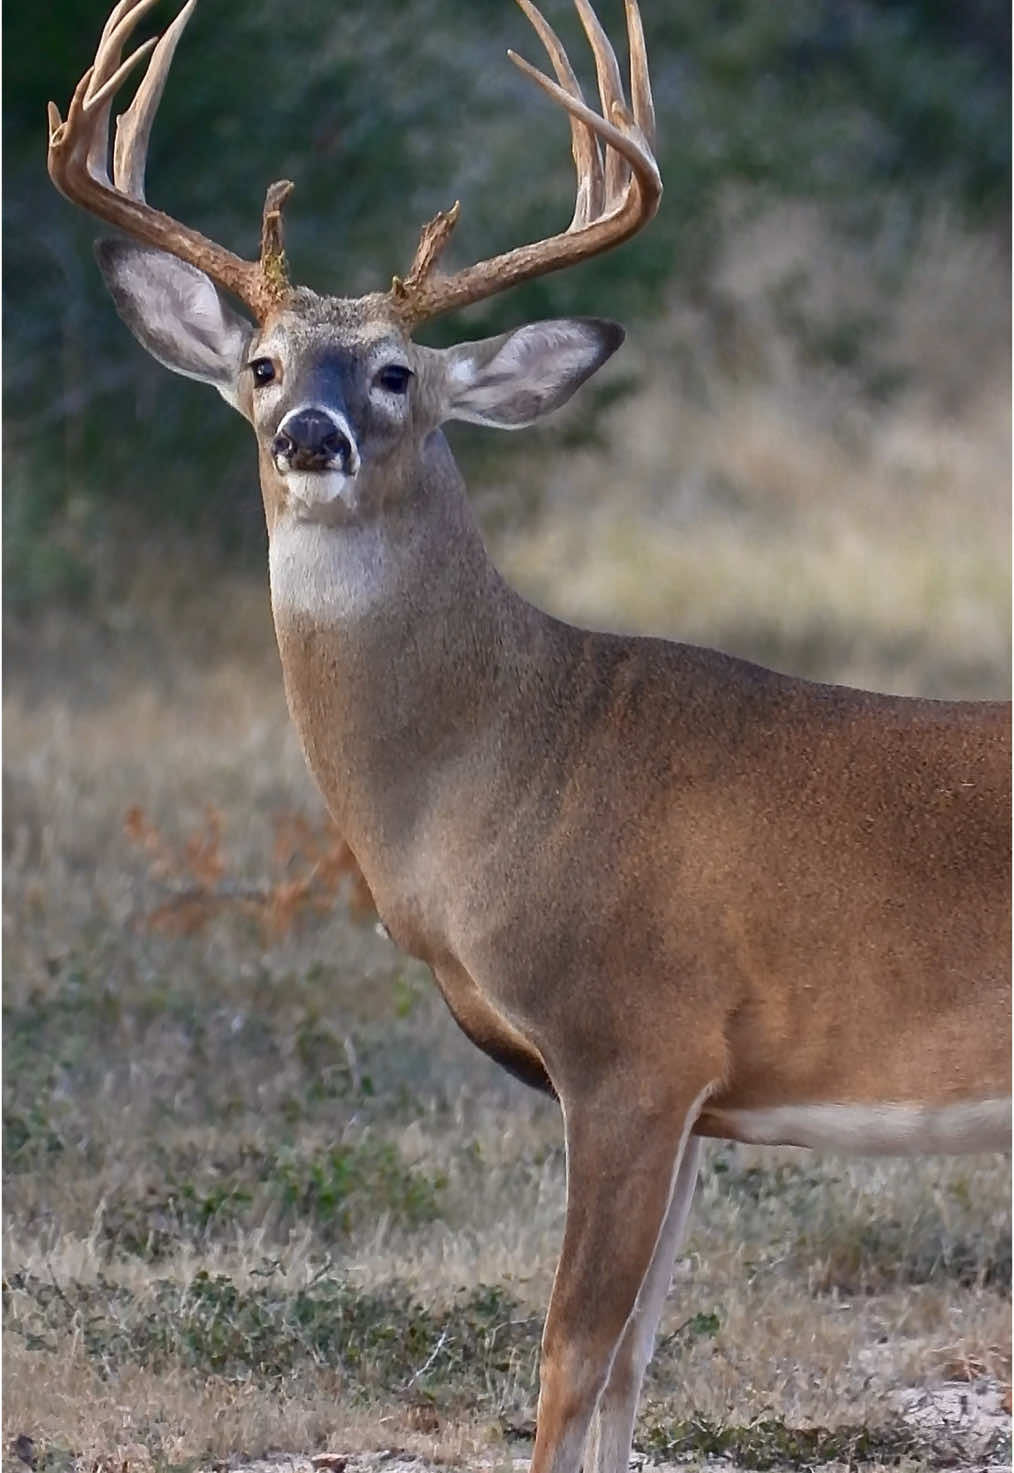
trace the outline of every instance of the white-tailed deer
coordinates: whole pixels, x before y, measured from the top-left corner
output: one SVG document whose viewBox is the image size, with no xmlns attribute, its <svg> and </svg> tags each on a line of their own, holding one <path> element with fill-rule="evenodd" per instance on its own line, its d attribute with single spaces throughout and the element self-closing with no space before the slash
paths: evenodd
<svg viewBox="0 0 1014 1473">
<path fill-rule="evenodd" d="M 575 0 L 597 64 L 601 114 L 586 106 L 561 44 L 529 0 L 519 0 L 549 53 L 557 83 L 514 58 L 570 116 L 578 205 L 566 232 L 446 276 L 436 270 L 458 207 L 425 226 L 410 271 L 387 292 L 351 299 L 320 296 L 288 282 L 279 221 L 288 183 L 267 190 L 260 260 L 244 261 L 144 202 L 146 142 L 175 47 L 195 1 L 189 1 L 158 43 L 108 159 L 110 101 L 149 43 L 121 64 L 122 46 L 154 0 L 119 0 L 64 123 L 51 105 L 48 169 L 62 192 L 129 236 L 100 243 L 98 259 L 121 315 L 145 348 L 174 371 L 209 382 L 254 426 L 270 545 L 271 596 L 288 700 L 310 764 L 395 940 L 429 964 L 456 1020 L 477 1044 L 528 1082 L 558 1095 L 568 1151 L 566 1228 L 544 1334 L 534 1473 L 626 1470 L 637 1399 L 695 1181 L 700 1137 L 899 1152 L 1003 1148 L 1009 1136 L 1009 708 L 899 698 L 803 682 L 697 647 L 576 630 L 531 607 L 504 583 L 485 552 L 440 425 L 453 418 L 515 429 L 559 406 L 621 343 L 621 329 L 599 319 L 548 321 L 442 351 L 413 345 L 411 331 L 426 319 L 620 243 L 653 217 L 660 199 L 650 88 L 636 0 L 626 0 L 632 79 L 626 101 L 615 56 L 586 0 Z M 244 302 L 253 320 L 234 312 L 219 288 Z"/>
</svg>

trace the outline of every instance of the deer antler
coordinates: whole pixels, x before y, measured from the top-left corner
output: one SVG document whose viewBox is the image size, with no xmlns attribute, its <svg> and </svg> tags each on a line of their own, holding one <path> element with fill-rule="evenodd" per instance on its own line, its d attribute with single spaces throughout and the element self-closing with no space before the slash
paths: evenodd
<svg viewBox="0 0 1014 1473">
<path fill-rule="evenodd" d="M 289 293 L 281 229 L 281 209 L 293 186 L 286 180 L 269 186 L 264 206 L 261 255 L 257 261 L 247 261 L 146 203 L 144 192 L 145 167 L 151 128 L 179 39 L 197 0 L 188 0 L 160 39 L 147 41 L 121 62 L 124 44 L 157 0 L 119 0 L 105 24 L 93 64 L 76 87 L 65 122 L 53 102 L 49 104 L 48 170 L 54 183 L 68 199 L 133 237 L 164 250 L 197 267 L 246 304 L 260 321 Z M 112 99 L 130 72 L 150 54 L 148 67 L 129 108 L 117 121 L 111 178 L 109 171 L 109 127 Z"/>
<path fill-rule="evenodd" d="M 601 114 L 588 107 L 561 42 L 531 0 L 517 0 L 545 46 L 556 75 L 556 82 L 510 51 L 511 60 L 569 114 L 577 183 L 575 211 L 569 228 L 561 234 L 520 247 L 447 276 L 437 275 L 436 265 L 457 220 L 459 207 L 437 214 L 424 228 L 408 275 L 392 283 L 391 302 L 408 327 L 607 250 L 633 235 L 656 214 L 663 187 L 653 153 L 654 115 L 638 0 L 625 0 L 630 61 L 630 105 L 625 101 L 617 58 L 588 0 L 574 0 L 596 61 Z M 49 104 L 49 172 L 56 186 L 73 202 L 135 238 L 150 243 L 194 265 L 244 302 L 261 321 L 290 294 L 282 239 L 281 210 L 293 187 L 287 180 L 270 185 L 264 204 L 260 259 L 249 262 L 145 202 L 144 177 L 150 132 L 178 41 L 197 0 L 188 0 L 160 39 L 146 42 L 121 61 L 124 44 L 157 0 L 118 0 L 103 30 L 94 61 L 75 89 L 65 122 L 53 102 Z M 148 56 L 151 60 L 129 108 L 118 120 L 109 176 L 109 123 L 113 98 L 129 74 Z"/>
<path fill-rule="evenodd" d="M 561 234 L 520 247 L 447 276 L 435 275 L 436 263 L 456 223 L 459 206 L 438 214 L 424 227 L 409 274 L 392 282 L 391 298 L 401 318 L 412 328 L 435 316 L 485 298 L 521 282 L 576 263 L 620 244 L 649 222 L 658 209 L 663 186 L 653 152 L 654 114 L 642 25 L 637 0 L 625 0 L 630 62 L 630 107 L 625 100 L 616 55 L 588 0 L 574 0 L 594 55 L 602 110 L 601 115 L 587 106 L 562 43 L 531 0 L 517 0 L 545 46 L 558 81 L 554 81 L 510 50 L 509 58 L 569 114 L 577 182 L 575 211 L 569 228 Z"/>
</svg>

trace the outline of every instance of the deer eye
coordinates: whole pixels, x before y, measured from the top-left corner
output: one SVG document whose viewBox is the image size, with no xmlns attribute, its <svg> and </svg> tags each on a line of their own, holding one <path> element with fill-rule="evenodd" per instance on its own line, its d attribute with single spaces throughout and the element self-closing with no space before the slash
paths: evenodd
<svg viewBox="0 0 1014 1473">
<path fill-rule="evenodd" d="M 374 378 L 374 386 L 395 394 L 404 394 L 407 390 L 409 382 L 412 376 L 412 370 L 403 365 L 391 364 L 385 366 L 378 371 Z"/>
<path fill-rule="evenodd" d="M 256 385 L 265 385 L 272 382 L 276 378 L 275 366 L 270 358 L 264 357 L 252 360 L 248 365 Z"/>
</svg>

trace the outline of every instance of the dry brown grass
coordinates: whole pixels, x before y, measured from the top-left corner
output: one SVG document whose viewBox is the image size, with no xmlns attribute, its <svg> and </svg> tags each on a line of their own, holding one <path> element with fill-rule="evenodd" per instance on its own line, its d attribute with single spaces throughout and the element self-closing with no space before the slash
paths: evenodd
<svg viewBox="0 0 1014 1473">
<path fill-rule="evenodd" d="M 878 270 L 878 241 L 847 249 L 829 240 L 812 209 L 763 216 L 750 231 L 730 236 L 715 276 L 720 309 L 682 301 L 654 338 L 640 340 L 648 384 L 612 415 L 601 445 L 558 458 L 551 465 L 540 517 L 507 539 L 502 556 L 509 575 L 555 611 L 578 621 L 644 630 L 720 647 L 799 674 L 905 693 L 977 698 L 1009 690 L 1010 444 L 1009 266 L 1003 249 L 957 235 L 938 221 L 919 247 L 920 267 L 886 300 Z M 853 359 L 844 367 L 816 352 L 840 318 L 866 324 Z"/>
<path fill-rule="evenodd" d="M 134 597 L 91 627 L 57 618 L 13 633 L 5 712 L 5 887 L 7 1183 L 5 1440 L 26 1433 L 49 1455 L 166 1468 L 280 1448 L 403 1446 L 472 1463 L 480 1448 L 504 1450 L 532 1410 L 534 1352 L 562 1227 L 563 1163 L 556 1107 L 509 1081 L 458 1035 L 423 973 L 344 909 L 304 910 L 269 940 L 251 917 L 214 905 L 190 935 L 164 934 L 144 922 L 166 898 L 148 860 L 124 835 L 124 816 L 137 807 L 178 857 L 212 805 L 221 818 L 226 879 L 251 889 L 270 884 L 280 814 L 316 833 L 323 817 L 284 709 L 263 587 L 177 567 L 164 548 L 138 555 Z M 809 368 L 772 316 L 770 285 L 804 257 L 823 262 L 818 225 L 806 214 L 761 223 L 720 274 L 739 348 L 726 363 L 692 306 L 673 315 L 692 368 L 659 354 L 648 391 L 612 413 L 604 450 L 563 454 L 548 465 L 548 495 L 535 522 L 500 537 L 498 559 L 544 603 L 597 623 L 644 627 L 718 643 L 823 677 L 940 694 L 1001 695 L 1008 686 L 1007 552 L 1009 379 L 1005 325 L 990 306 L 1007 288 L 991 248 L 939 229 L 885 324 L 885 357 L 915 364 L 910 385 L 880 409 L 848 374 Z M 1009 1378 L 1009 1165 L 999 1160 L 853 1162 L 712 1146 L 647 1389 L 641 1431 L 693 1413 L 722 1425 L 773 1415 L 795 1425 L 879 1424 L 894 1417 L 904 1389 Z M 412 1386 L 413 1370 L 367 1394 L 324 1355 L 271 1371 L 162 1363 L 115 1353 L 113 1326 L 154 1322 L 166 1283 L 185 1295 L 201 1274 L 224 1276 L 241 1296 L 297 1294 L 327 1271 L 358 1294 L 397 1292 L 436 1315 L 482 1285 L 498 1286 L 520 1324 L 507 1370 L 460 1361 Z M 809 288 L 818 317 L 832 277 L 864 303 L 862 258 L 822 263 Z M 312 1175 L 337 1145 L 349 1173 L 336 1208 Z"/>
</svg>

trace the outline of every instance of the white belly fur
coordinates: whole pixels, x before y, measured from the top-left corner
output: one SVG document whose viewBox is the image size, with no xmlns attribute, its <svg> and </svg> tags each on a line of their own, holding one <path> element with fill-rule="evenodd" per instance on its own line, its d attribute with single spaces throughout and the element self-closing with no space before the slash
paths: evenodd
<svg viewBox="0 0 1014 1473">
<path fill-rule="evenodd" d="M 1011 1139 L 1011 1101 L 1009 1097 L 943 1106 L 926 1106 L 907 1104 L 799 1104 L 748 1110 L 706 1110 L 707 1115 L 724 1125 L 736 1139 L 755 1144 L 806 1146 L 822 1150 L 904 1155 L 1009 1150 Z"/>
</svg>

